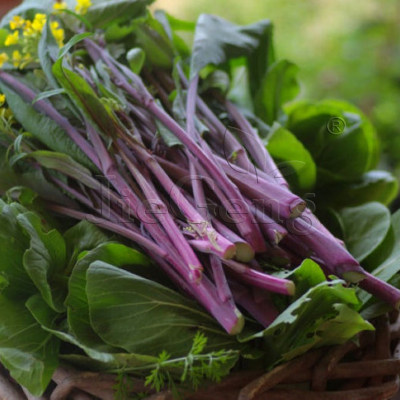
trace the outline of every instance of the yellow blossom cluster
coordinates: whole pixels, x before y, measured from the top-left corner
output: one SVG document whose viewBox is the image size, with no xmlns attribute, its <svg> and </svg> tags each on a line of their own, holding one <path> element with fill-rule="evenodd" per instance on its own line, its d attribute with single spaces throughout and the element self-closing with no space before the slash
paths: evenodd
<svg viewBox="0 0 400 400">
<path fill-rule="evenodd" d="M 88 9 L 92 6 L 92 4 L 91 0 L 77 0 L 77 4 L 75 8 L 76 13 L 79 14 L 83 15 L 87 13 Z"/>
<path fill-rule="evenodd" d="M 88 10 L 92 5 L 92 4 L 91 0 L 77 0 L 77 3 L 75 7 L 75 12 L 78 14 L 82 15 L 86 14 Z M 64 10 L 68 8 L 67 3 L 64 1 L 58 1 L 54 4 L 53 9 L 56 11 L 60 11 Z"/>
<path fill-rule="evenodd" d="M 0 124 L 4 129 L 6 126 L 10 127 L 14 121 L 13 116 L 11 109 L 5 106 L 6 101 L 6 97 L 4 94 L 0 93 Z"/>
<path fill-rule="evenodd" d="M 9 23 L 11 31 L 5 39 L 4 44 L 7 47 L 13 46 L 12 52 L 12 56 L 4 52 L 0 54 L 0 68 L 4 65 L 5 62 L 11 61 L 15 67 L 22 69 L 27 65 L 38 59 L 32 56 L 32 54 L 37 52 L 37 46 L 43 30 L 47 21 L 47 14 L 37 13 L 32 20 L 27 20 L 17 15 L 13 17 Z M 65 33 L 58 21 L 52 21 L 50 24 L 51 31 L 60 48 L 64 45 Z"/>
</svg>

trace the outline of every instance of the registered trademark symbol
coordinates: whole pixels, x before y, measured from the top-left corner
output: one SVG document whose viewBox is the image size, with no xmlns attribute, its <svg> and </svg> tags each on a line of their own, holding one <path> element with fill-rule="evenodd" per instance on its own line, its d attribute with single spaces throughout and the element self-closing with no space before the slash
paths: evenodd
<svg viewBox="0 0 400 400">
<path fill-rule="evenodd" d="M 340 117 L 331 117 L 327 124 L 327 128 L 328 132 L 334 135 L 339 135 L 343 133 L 346 127 L 346 123 L 344 119 Z"/>
</svg>

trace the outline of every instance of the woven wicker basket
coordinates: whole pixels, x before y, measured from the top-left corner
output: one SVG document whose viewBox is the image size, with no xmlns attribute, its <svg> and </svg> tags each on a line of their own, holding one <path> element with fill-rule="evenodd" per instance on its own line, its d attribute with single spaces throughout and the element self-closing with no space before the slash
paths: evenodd
<svg viewBox="0 0 400 400">
<path fill-rule="evenodd" d="M 182 398 L 189 400 L 383 400 L 392 399 L 399 390 L 400 358 L 400 320 L 396 314 L 379 318 L 373 322 L 376 328 L 375 332 L 364 332 L 359 337 L 358 344 L 352 341 L 339 346 L 326 347 L 311 351 L 302 356 L 283 364 L 264 374 L 254 371 L 234 373 L 218 384 L 209 385 L 195 392 L 182 393 Z M 114 389 L 117 379 L 115 375 L 78 371 L 66 366 L 58 367 L 53 377 L 53 381 L 48 393 L 39 400 L 92 400 L 96 399 L 114 400 L 115 396 Z M 3 370 L 0 382 L 3 391 L 0 395 L 0 400 L 38 400 L 14 383 Z M 173 395 L 168 391 L 155 393 L 145 387 L 143 381 L 133 378 L 132 385 L 136 393 L 147 393 L 146 400 L 173 400 Z"/>
</svg>

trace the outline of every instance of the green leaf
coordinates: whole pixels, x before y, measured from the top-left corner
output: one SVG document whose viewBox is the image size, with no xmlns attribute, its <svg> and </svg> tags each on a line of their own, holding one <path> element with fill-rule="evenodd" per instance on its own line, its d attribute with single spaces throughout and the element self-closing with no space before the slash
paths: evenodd
<svg viewBox="0 0 400 400">
<path fill-rule="evenodd" d="M 66 232 L 65 231 L 64 237 L 66 244 L 67 252 L 67 256 L 69 260 L 69 265 L 74 266 L 78 258 L 79 254 L 85 251 L 89 251 L 106 242 L 109 240 L 109 237 L 101 230 L 93 224 L 92 224 L 87 221 L 81 221 Z"/>
<path fill-rule="evenodd" d="M 104 352 L 108 352 L 110 346 L 106 346 L 93 330 L 90 323 L 88 302 L 86 292 L 86 273 L 91 264 L 96 261 L 100 260 L 118 267 L 129 265 L 137 266 L 138 270 L 143 270 L 148 264 L 148 259 L 143 255 L 137 251 L 121 244 L 115 243 L 102 243 L 91 251 L 81 253 L 69 279 L 69 292 L 66 300 L 66 304 L 68 308 L 68 323 L 71 330 L 80 342 L 97 350 Z M 94 244 L 89 232 L 89 236 L 83 235 L 80 245 L 88 244 L 84 247 L 90 247 Z"/>
<path fill-rule="evenodd" d="M 59 127 L 57 123 L 43 114 L 36 111 L 32 105 L 27 103 L 11 88 L 0 81 L 0 90 L 6 95 L 8 104 L 14 114 L 16 119 L 20 122 L 24 129 L 29 132 L 38 140 L 48 147 L 48 148 L 57 152 L 66 153 L 80 163 L 92 169 L 93 165 L 79 147 L 71 140 L 63 129 Z"/>
<path fill-rule="evenodd" d="M 112 353 L 101 352 L 83 344 L 74 336 L 70 333 L 62 330 L 58 325 L 59 314 L 55 313 L 43 300 L 38 294 L 30 297 L 26 304 L 27 307 L 35 319 L 41 326 L 44 330 L 52 334 L 63 342 L 71 344 L 83 350 L 88 356 L 74 354 L 66 357 L 59 356 L 70 361 L 84 369 L 105 371 L 115 373 L 121 371 L 127 372 L 140 370 L 142 369 L 147 370 L 157 362 L 157 358 L 150 356 L 140 354 Z"/>
<path fill-rule="evenodd" d="M 190 69 L 190 77 L 192 78 L 198 74 L 205 67 L 210 64 L 218 66 L 233 58 L 249 56 L 255 52 L 260 46 L 261 40 L 265 39 L 265 32 L 270 29 L 270 20 L 265 20 L 246 26 L 239 26 L 231 23 L 219 17 L 207 14 L 201 14 L 197 21 Z"/>
<path fill-rule="evenodd" d="M 157 119 L 156 122 L 158 136 L 159 134 L 163 140 L 168 147 L 181 146 L 182 146 L 182 142 L 166 127 L 160 122 Z"/>
<path fill-rule="evenodd" d="M 36 214 L 32 212 L 17 215 L 18 222 L 30 238 L 30 247 L 25 253 L 23 259 L 24 268 L 30 277 L 48 305 L 56 311 L 61 312 L 65 309 L 63 303 L 66 293 L 66 282 L 62 282 L 62 276 L 66 261 L 66 251 L 64 239 L 58 231 L 44 226 L 41 218 Z M 49 281 L 53 281 L 51 285 Z"/>
<path fill-rule="evenodd" d="M 392 214 L 392 224 L 394 239 L 393 241 L 394 243 L 391 253 L 380 265 L 371 272 L 373 275 L 386 282 L 388 282 L 395 277 L 400 270 L 400 210 Z M 369 304 L 370 300 L 377 302 L 369 293 L 361 290 L 359 295 L 364 305 Z"/>
<path fill-rule="evenodd" d="M 390 211 L 383 205 L 376 202 L 372 202 L 356 207 L 345 208 L 340 211 L 340 215 L 342 222 L 344 236 L 344 240 L 348 249 L 355 258 L 360 262 L 374 252 L 383 241 L 389 232 L 391 225 Z"/>
<path fill-rule="evenodd" d="M 19 214 L 28 211 L 17 203 L 7 204 L 0 200 L 0 239 L 1 243 L 0 250 L 0 275 L 10 284 L 3 290 L 3 294 L 11 298 L 20 298 L 24 299 L 36 291 L 35 287 L 25 270 L 23 264 L 23 259 L 25 251 L 29 248 L 29 238 L 25 235 L 18 222 L 17 217 Z"/>
<path fill-rule="evenodd" d="M 59 86 L 52 72 L 52 67 L 53 63 L 57 58 L 59 47 L 51 31 L 50 24 L 48 20 L 42 32 L 38 47 L 38 53 L 40 64 L 44 73 L 52 88 L 57 89 Z"/>
<path fill-rule="evenodd" d="M 390 172 L 384 171 L 374 170 L 363 174 L 358 180 L 351 182 L 346 182 L 335 184 L 330 184 L 322 187 L 318 193 L 319 203 L 337 208 L 352 206 L 356 206 L 364 203 L 376 201 L 381 203 L 387 206 L 395 199 L 398 193 L 398 181 Z"/>
<path fill-rule="evenodd" d="M 58 171 L 68 176 L 70 176 L 82 182 L 86 185 L 91 188 L 98 188 L 98 183 L 91 176 L 90 171 L 80 164 L 75 161 L 70 157 L 66 154 L 42 150 L 32 152 L 27 155 L 36 160 L 42 167 Z"/>
<path fill-rule="evenodd" d="M 194 32 L 195 28 L 195 23 L 191 22 L 183 21 L 175 18 L 167 13 L 163 10 L 156 10 L 154 13 L 155 18 L 160 22 L 163 27 L 165 32 L 170 40 L 176 55 L 180 56 L 182 58 L 186 58 L 190 56 L 190 50 L 188 46 L 185 41 L 178 35 L 177 31 L 182 30 L 188 32 Z"/>
<path fill-rule="evenodd" d="M 2 317 L 0 323 L 0 361 L 10 372 L 11 376 L 20 384 L 26 388 L 34 395 L 41 396 L 47 387 L 58 364 L 58 353 L 59 341 L 50 334 L 41 329 L 40 325 L 34 319 L 23 303 L 8 299 L 4 296 L 0 294 L 0 313 Z"/>
<path fill-rule="evenodd" d="M 138 25 L 135 31 L 136 42 L 144 51 L 146 55 L 146 62 L 151 66 L 155 66 L 163 68 L 171 68 L 173 65 L 174 53 L 174 49 L 172 41 L 167 35 L 161 23 L 149 13 L 142 19 L 138 23 Z"/>
<path fill-rule="evenodd" d="M 218 327 L 213 319 L 185 297 L 157 283 L 128 272 L 98 261 L 91 264 L 87 272 L 87 282 L 86 289 L 92 326 L 98 335 L 106 342 L 113 346 L 122 348 L 129 352 L 135 353 L 140 352 L 153 355 L 166 351 L 173 356 L 183 355 L 190 350 L 193 339 L 193 333 L 197 330 L 202 330 L 209 339 L 209 348 L 231 348 L 233 340 Z"/>
<path fill-rule="evenodd" d="M 38 101 L 49 98 L 50 97 L 62 94 L 66 94 L 65 89 L 61 88 L 56 88 L 58 89 L 55 89 L 43 92 L 37 95 L 32 103 L 33 104 L 34 104 Z"/>
<path fill-rule="evenodd" d="M 290 106 L 287 110 L 289 116 L 287 127 L 303 144 L 313 156 L 318 168 L 318 185 L 341 181 L 353 181 L 360 178 L 362 174 L 375 167 L 378 159 L 379 149 L 376 134 L 371 124 L 367 119 L 356 107 L 344 102 L 330 100 L 318 103 L 306 102 L 298 102 Z M 332 133 L 332 121 L 338 122 L 343 130 L 342 134 Z"/>
<path fill-rule="evenodd" d="M 296 290 L 294 299 L 297 299 L 302 296 L 311 288 L 321 283 L 326 281 L 326 277 L 324 273 L 321 269 L 319 265 L 310 259 L 305 259 L 297 268 L 291 271 L 280 271 L 273 275 L 279 276 L 283 278 L 293 280 L 296 286 Z"/>
<path fill-rule="evenodd" d="M 257 117 L 258 116 L 267 123 L 271 125 L 274 121 L 285 122 L 286 117 L 283 111 L 283 105 L 297 97 L 300 91 L 300 87 L 297 80 L 298 67 L 294 64 L 286 60 L 280 60 L 271 65 L 266 72 L 262 80 L 258 84 L 258 90 L 255 94 L 254 106 Z"/>
<path fill-rule="evenodd" d="M 147 6 L 151 4 L 154 0 L 92 0 L 92 5 L 85 16 L 88 21 L 96 28 L 103 28 L 116 21 L 121 22 L 128 21 L 144 14 Z"/>
<path fill-rule="evenodd" d="M 276 123 L 273 126 L 267 140 L 267 149 L 278 165 L 284 162 L 285 169 L 284 173 L 286 177 L 295 190 L 302 191 L 310 190 L 314 187 L 316 180 L 316 166 L 312 157 L 308 150 L 304 146 L 293 134 Z M 288 171 L 288 167 L 293 170 L 294 174 L 291 173 L 292 171 Z"/>
<path fill-rule="evenodd" d="M 53 66 L 53 72 L 61 86 L 64 88 L 71 99 L 82 113 L 99 128 L 104 134 L 109 135 L 114 133 L 118 128 L 118 124 L 113 114 L 111 109 L 102 102 L 92 88 L 86 81 L 86 80 L 76 73 L 68 69 L 63 67 L 63 59 L 60 58 Z"/>
<path fill-rule="evenodd" d="M 140 48 L 131 48 L 133 49 L 129 50 L 126 56 L 131 70 L 136 74 L 140 74 L 141 70 L 144 65 L 146 57 L 146 53 Z"/>
<path fill-rule="evenodd" d="M 80 42 L 86 38 L 93 36 L 93 33 L 87 32 L 82 32 L 84 33 L 77 34 L 72 37 L 59 51 L 58 55 L 58 59 L 60 59 L 64 57 L 76 44 Z"/>
<path fill-rule="evenodd" d="M 355 293 L 355 289 L 345 287 L 343 281 L 339 280 L 321 282 L 313 287 L 291 304 L 285 311 L 281 313 L 267 329 L 249 337 L 242 337 L 243 342 L 263 337 L 267 356 L 266 365 L 271 366 L 280 361 L 292 359 L 308 351 L 313 348 L 344 343 L 363 330 L 374 330 L 373 326 L 362 318 L 356 310 L 360 307 L 360 303 Z"/>
</svg>

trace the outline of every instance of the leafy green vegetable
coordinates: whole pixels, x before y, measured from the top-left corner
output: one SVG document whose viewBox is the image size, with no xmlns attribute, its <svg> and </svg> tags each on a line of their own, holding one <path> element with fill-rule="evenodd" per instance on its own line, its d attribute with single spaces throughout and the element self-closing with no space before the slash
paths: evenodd
<svg viewBox="0 0 400 400">
<path fill-rule="evenodd" d="M 265 39 L 265 31 L 270 32 L 271 25 L 269 20 L 261 21 L 244 27 L 235 25 L 219 17 L 207 14 L 202 14 L 197 21 L 190 68 L 191 72 L 191 78 L 200 73 L 203 68 L 211 64 L 217 66 L 226 63 L 229 59 L 248 56 L 255 52 L 261 44 L 260 42 Z M 264 70 L 264 62 L 260 67 Z"/>
<path fill-rule="evenodd" d="M 390 212 L 384 205 L 375 202 L 373 203 L 367 203 L 361 206 L 341 209 L 340 215 L 344 232 L 344 240 L 350 252 L 361 262 L 376 250 L 388 234 L 391 224 Z"/>
<path fill-rule="evenodd" d="M 63 302 L 66 294 L 65 287 L 67 283 L 62 281 L 62 275 L 66 260 L 66 250 L 64 240 L 59 232 L 53 229 L 48 231 L 43 225 L 39 216 L 32 212 L 22 214 L 18 215 L 17 219 L 20 225 L 30 237 L 30 248 L 24 252 L 23 262 L 25 269 L 44 299 L 49 305 L 53 309 L 60 312 L 64 310 Z M 50 279 L 55 279 L 54 285 L 50 285 Z"/>
<path fill-rule="evenodd" d="M 3 295 L 0 295 L 0 312 L 2 317 L 0 333 L 0 359 L 2 363 L 10 372 L 12 377 L 18 382 L 29 390 L 32 394 L 40 396 L 47 387 L 58 364 L 58 351 L 59 341 L 50 334 L 42 330 L 40 326 L 25 307 L 24 303 L 15 301 L 7 298 Z"/>
<path fill-rule="evenodd" d="M 309 152 L 297 138 L 289 131 L 280 126 L 279 124 L 275 123 L 272 128 L 267 139 L 267 148 L 272 157 L 275 159 L 278 164 L 284 163 L 285 171 L 283 172 L 288 181 L 299 191 L 304 191 L 311 190 L 314 186 L 316 182 L 316 167 L 313 158 Z M 294 174 L 290 173 L 288 170 L 289 167 L 294 170 Z"/>
<path fill-rule="evenodd" d="M 298 138 L 313 156 L 317 166 L 319 185 L 340 181 L 351 181 L 358 178 L 364 173 L 375 167 L 379 151 L 376 134 L 369 121 L 353 106 L 348 103 L 330 100 L 314 104 L 310 102 L 297 102 L 286 109 L 289 115 L 286 127 Z M 330 134 L 332 120 L 340 117 L 340 122 L 343 126 L 343 131 L 338 134 Z"/>
<path fill-rule="evenodd" d="M 87 237 L 87 245 L 81 240 L 79 249 L 75 247 L 75 255 L 83 244 L 87 251 L 88 247 L 92 247 L 91 251 L 80 253 L 80 257 L 73 270 L 69 280 L 69 292 L 66 300 L 66 304 L 68 308 L 68 322 L 70 330 L 74 333 L 75 337 L 83 344 L 102 351 L 109 351 L 109 347 L 103 343 L 93 329 L 90 321 L 88 300 L 86 290 L 87 281 L 86 276 L 87 271 L 92 263 L 100 260 L 118 267 L 126 265 L 148 265 L 147 259 L 137 251 L 129 248 L 120 244 L 103 242 L 95 246 L 97 238 L 91 243 L 93 238 L 88 231 L 88 236 L 84 235 L 83 240 Z"/>
<path fill-rule="evenodd" d="M 113 346 L 123 348 L 127 351 L 135 353 L 143 351 L 151 355 L 156 355 L 165 350 L 173 356 L 181 356 L 190 350 L 194 330 L 199 329 L 203 331 L 210 340 L 208 350 L 234 346 L 234 343 L 227 335 L 220 330 L 213 320 L 193 303 L 177 293 L 159 284 L 123 270 L 118 269 L 100 261 L 96 261 L 91 264 L 87 271 L 86 291 L 88 302 L 91 324 L 98 335 L 107 343 Z"/>
<path fill-rule="evenodd" d="M 255 111 L 258 116 L 263 119 L 266 123 L 271 124 L 275 121 L 285 122 L 286 117 L 283 111 L 283 105 L 292 100 L 299 94 L 300 88 L 297 79 L 298 67 L 294 64 L 286 60 L 280 60 L 269 66 L 262 80 L 258 90 L 255 95 Z"/>
<path fill-rule="evenodd" d="M 288 360 L 304 353 L 312 348 L 342 343 L 354 337 L 358 332 L 374 329 L 372 325 L 363 319 L 357 311 L 361 305 L 354 288 L 346 288 L 341 280 L 323 281 L 319 282 L 324 275 L 315 263 L 310 265 L 307 260 L 299 269 L 297 273 L 303 292 L 310 282 L 314 285 L 282 312 L 269 327 L 262 331 L 247 337 L 238 337 L 245 342 L 259 338 L 263 339 L 267 356 L 265 363 L 269 366 L 283 360 Z"/>
<path fill-rule="evenodd" d="M 69 155 L 80 163 L 90 168 L 93 167 L 91 163 L 81 150 L 65 133 L 58 125 L 58 124 L 46 116 L 38 112 L 18 95 L 14 90 L 0 81 L 0 90 L 6 95 L 8 104 L 17 119 L 23 122 L 24 129 L 30 133 L 49 148 L 57 152 L 64 152 Z"/>
</svg>

